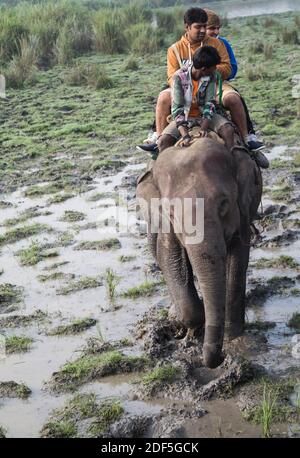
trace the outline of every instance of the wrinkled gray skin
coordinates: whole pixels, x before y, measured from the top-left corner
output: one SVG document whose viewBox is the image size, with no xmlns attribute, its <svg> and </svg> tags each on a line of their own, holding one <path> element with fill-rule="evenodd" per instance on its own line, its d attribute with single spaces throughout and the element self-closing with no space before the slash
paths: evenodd
<svg viewBox="0 0 300 458">
<path fill-rule="evenodd" d="M 174 232 L 174 218 L 171 212 L 171 233 L 162 233 L 161 228 L 156 228 L 157 233 L 148 233 L 148 239 L 151 250 L 161 269 L 174 305 L 176 318 L 190 330 L 206 325 L 203 350 L 203 360 L 205 365 L 212 368 L 217 367 L 222 361 L 222 349 L 224 337 L 231 340 L 241 335 L 244 329 L 246 274 L 249 259 L 250 237 L 250 223 L 256 214 L 261 199 L 262 185 L 260 172 L 256 164 L 243 149 L 236 149 L 231 153 L 222 145 L 208 138 L 199 140 L 187 148 L 171 147 L 162 152 L 154 164 L 152 171 L 138 181 L 137 196 L 143 218 L 149 222 L 151 215 L 146 205 L 152 197 L 161 198 L 190 197 L 195 203 L 195 197 L 204 198 L 204 238 L 202 243 L 192 244 L 187 243 L 189 234 Z M 203 298 L 204 307 L 195 288 L 193 274 L 197 277 Z"/>
</svg>

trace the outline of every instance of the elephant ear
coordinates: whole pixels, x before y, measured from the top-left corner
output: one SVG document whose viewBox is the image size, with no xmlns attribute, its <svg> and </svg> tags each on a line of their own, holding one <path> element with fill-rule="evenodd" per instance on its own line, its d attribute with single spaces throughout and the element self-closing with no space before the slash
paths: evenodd
<svg viewBox="0 0 300 458">
<path fill-rule="evenodd" d="M 238 204 L 241 218 L 240 229 L 241 237 L 246 240 L 250 224 L 253 220 L 255 216 L 261 200 L 262 185 L 261 172 L 255 161 L 243 149 L 234 150 L 234 154 L 236 166 L 236 177 L 238 188 Z"/>
<path fill-rule="evenodd" d="M 153 178 L 152 169 L 147 170 L 138 177 L 137 182 L 137 188 L 136 192 L 138 212 L 139 214 L 144 220 L 149 221 L 150 219 L 150 211 L 151 199 L 156 199 L 160 198 L 160 193 L 155 183 Z"/>
</svg>

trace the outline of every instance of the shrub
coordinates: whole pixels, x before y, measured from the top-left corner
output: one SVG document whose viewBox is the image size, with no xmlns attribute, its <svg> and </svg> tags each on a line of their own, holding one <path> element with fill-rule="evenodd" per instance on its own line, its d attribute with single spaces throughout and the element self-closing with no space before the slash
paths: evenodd
<svg viewBox="0 0 300 458">
<path fill-rule="evenodd" d="M 106 69 L 102 65 L 96 64 L 92 64 L 87 67 L 86 74 L 86 78 L 87 84 L 95 89 L 102 89 L 102 88 L 106 89 L 112 87 L 113 85 L 112 79 L 108 76 Z"/>
<path fill-rule="evenodd" d="M 264 43 L 261 41 L 256 41 L 252 43 L 251 43 L 249 47 L 249 51 L 252 55 L 253 54 L 263 53 L 264 49 Z"/>
<path fill-rule="evenodd" d="M 139 69 L 139 67 L 138 62 L 134 56 L 129 56 L 127 60 L 124 62 L 123 69 L 126 71 L 134 71 Z"/>
<path fill-rule="evenodd" d="M 124 36 L 122 27 L 120 27 L 120 22 L 117 14 L 112 14 L 110 11 L 106 12 L 104 11 L 100 14 L 95 16 L 93 23 L 93 46 L 96 51 L 99 51 L 107 54 L 120 53 L 124 52 L 126 49 L 126 41 Z"/>
<path fill-rule="evenodd" d="M 265 59 L 272 59 L 274 52 L 274 45 L 270 43 L 266 43 L 264 44 L 264 48 L 263 50 Z"/>
<path fill-rule="evenodd" d="M 0 57 L 5 61 L 9 61 L 18 51 L 18 43 L 24 38 L 28 37 L 29 33 L 29 29 L 24 25 L 11 13 L 4 14 L 1 10 L 0 21 Z"/>
<path fill-rule="evenodd" d="M 74 56 L 74 52 L 72 47 L 72 43 L 69 29 L 65 26 L 61 31 L 54 45 L 53 49 L 53 53 L 55 60 L 55 62 L 61 65 L 64 65 L 69 64 Z"/>
<path fill-rule="evenodd" d="M 36 80 L 36 71 L 37 69 L 35 64 L 37 56 L 38 41 L 36 37 L 31 36 L 29 39 L 23 38 L 19 41 L 18 46 L 18 55 L 15 55 L 9 65 L 7 70 L 5 74 L 8 86 L 15 88 L 20 88 L 24 86 L 25 82 L 29 84 L 33 84 Z"/>
<path fill-rule="evenodd" d="M 163 33 L 170 33 L 174 32 L 175 29 L 177 24 L 176 21 L 174 14 L 162 11 L 158 11 L 156 14 L 157 27 L 162 30 Z"/>
<path fill-rule="evenodd" d="M 99 64 L 89 64 L 91 65 L 79 64 L 78 63 L 68 71 L 64 76 L 64 81 L 65 83 L 73 86 L 88 85 L 96 89 L 109 88 L 113 86 L 113 82 L 108 75 L 106 70 L 103 66 Z"/>
<path fill-rule="evenodd" d="M 144 6 L 137 3 L 131 3 L 123 7 L 120 12 L 120 22 L 124 29 L 132 25 L 144 22 L 151 22 L 153 17 L 152 11 Z"/>
<path fill-rule="evenodd" d="M 278 25 L 278 21 L 271 17 L 267 17 L 263 22 L 262 25 L 265 27 L 272 27 L 276 25 Z"/>
<path fill-rule="evenodd" d="M 281 33 L 282 40 L 283 44 L 299 44 L 299 41 L 298 32 L 296 29 L 292 30 L 284 29 Z"/>
<path fill-rule="evenodd" d="M 246 78 L 250 81 L 255 81 L 261 79 L 266 79 L 268 75 L 267 74 L 265 69 L 263 65 L 253 66 L 254 65 L 249 65 L 245 67 L 245 74 Z"/>
<path fill-rule="evenodd" d="M 163 44 L 163 39 L 160 33 L 157 29 L 153 29 L 150 25 L 142 24 L 136 24 L 128 29 L 127 34 L 128 42 L 131 43 L 131 51 L 140 55 L 151 54 L 155 53 L 159 51 Z"/>
</svg>

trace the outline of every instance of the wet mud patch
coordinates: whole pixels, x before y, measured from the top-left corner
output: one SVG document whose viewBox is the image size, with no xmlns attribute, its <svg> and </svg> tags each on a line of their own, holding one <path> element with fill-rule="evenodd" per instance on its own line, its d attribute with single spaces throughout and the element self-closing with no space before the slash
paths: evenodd
<svg viewBox="0 0 300 458">
<path fill-rule="evenodd" d="M 74 437 L 102 437 L 103 434 L 106 433 L 111 425 L 122 417 L 124 413 L 124 409 L 120 401 L 109 399 L 98 401 L 95 394 L 92 393 L 88 394 L 79 394 L 70 399 L 63 408 L 55 411 L 43 427 L 41 431 L 41 437 L 55 438 Z"/>
<path fill-rule="evenodd" d="M 82 242 L 78 244 L 73 248 L 76 250 L 90 250 L 103 251 L 117 249 L 121 248 L 121 244 L 119 240 L 116 238 L 110 238 L 112 239 L 107 239 L 96 241 L 88 241 Z"/>
<path fill-rule="evenodd" d="M 51 380 L 46 384 L 46 388 L 57 393 L 67 391 L 71 391 L 84 384 L 95 381 L 98 381 L 107 376 L 126 373 L 139 372 L 152 365 L 151 360 L 146 356 L 132 356 L 124 353 L 119 350 L 123 343 L 119 342 L 114 344 L 104 343 L 95 339 L 90 339 L 86 348 L 82 350 L 82 355 L 74 361 L 67 363 L 57 372 L 53 373 Z"/>
<path fill-rule="evenodd" d="M 219 397 L 232 396 L 234 388 L 256 376 L 259 370 L 254 364 L 236 353 L 232 349 L 227 354 L 222 364 L 217 369 L 209 369 L 203 365 L 202 350 L 203 334 L 200 330 L 191 338 L 180 324 L 168 318 L 166 309 L 155 306 L 138 324 L 135 330 L 136 337 L 143 340 L 143 348 L 157 363 L 155 368 L 140 378 L 134 391 L 135 395 L 138 399 L 165 398 L 191 402 Z"/>
<path fill-rule="evenodd" d="M 8 381 L 6 382 L 0 382 L 0 398 L 19 398 L 26 399 L 30 396 L 31 392 L 30 388 L 29 388 L 24 384 L 20 384 L 16 382 L 12 381 Z"/>
<path fill-rule="evenodd" d="M 46 334 L 49 336 L 62 335 L 73 335 L 81 333 L 92 327 L 96 325 L 97 321 L 97 320 L 91 318 L 87 318 L 85 319 L 81 319 L 75 320 L 71 323 L 63 325 L 60 325 L 52 329 L 48 330 Z"/>
<path fill-rule="evenodd" d="M 41 310 L 36 310 L 33 314 L 25 315 L 11 315 L 6 317 L 0 318 L 0 329 L 3 328 L 3 329 L 8 328 L 16 328 L 29 326 L 35 323 L 41 323 L 45 322 L 48 317 L 46 313 Z"/>
<path fill-rule="evenodd" d="M 0 313 L 7 313 L 15 311 L 19 308 L 20 301 L 21 303 L 23 299 L 23 288 L 7 283 L 3 283 L 5 284 L 0 284 Z"/>
<path fill-rule="evenodd" d="M 262 247 L 269 248 L 274 248 L 278 247 L 287 246 L 296 241 L 299 240 L 300 236 L 300 231 L 296 230 L 287 229 L 282 232 L 282 234 L 272 236 L 264 239 L 256 244 L 257 247 L 262 248 Z"/>
<path fill-rule="evenodd" d="M 240 390 L 237 396 L 237 404 L 243 415 L 246 420 L 252 423 L 261 425 L 262 429 L 262 435 L 265 437 L 276 436 L 276 426 L 279 424 L 284 424 L 286 428 L 289 424 L 291 431 L 293 425 L 299 425 L 300 417 L 299 403 L 300 395 L 299 386 L 300 378 L 300 373 L 298 369 L 298 376 L 288 377 L 279 377 L 265 376 L 243 386 Z M 266 415 L 268 415 L 268 422 L 266 422 Z M 289 434 L 291 438 L 293 434 Z"/>
<path fill-rule="evenodd" d="M 30 337 L 13 335 L 5 338 L 5 349 L 6 355 L 11 354 L 20 353 L 24 353 L 30 351 L 32 347 L 32 345 L 34 341 L 35 340 Z"/>
<path fill-rule="evenodd" d="M 248 281 L 248 290 L 246 296 L 246 306 L 251 307 L 254 305 L 260 306 L 264 304 L 268 298 L 275 295 L 279 296 L 283 296 L 298 295 L 298 291 L 295 287 L 296 283 L 295 279 L 286 276 L 278 277 L 280 276 L 275 276 L 266 281 L 262 279 L 258 279 L 254 278 Z"/>
<path fill-rule="evenodd" d="M 53 230 L 50 227 L 44 224 L 35 223 L 31 225 L 19 227 L 9 230 L 2 235 L 0 235 L 0 246 L 14 243 L 22 239 L 28 238 L 32 236 L 37 235 L 43 232 L 49 232 Z"/>
<path fill-rule="evenodd" d="M 84 290 L 85 289 L 96 288 L 104 284 L 102 278 L 98 277 L 81 277 L 80 279 L 71 281 L 66 285 L 56 290 L 56 294 L 59 295 L 68 295 L 78 291 Z"/>
</svg>

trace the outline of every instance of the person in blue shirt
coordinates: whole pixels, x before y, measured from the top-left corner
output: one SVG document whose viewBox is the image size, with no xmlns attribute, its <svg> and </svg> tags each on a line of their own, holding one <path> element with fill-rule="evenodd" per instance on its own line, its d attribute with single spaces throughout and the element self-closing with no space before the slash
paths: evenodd
<svg viewBox="0 0 300 458">
<path fill-rule="evenodd" d="M 209 9 L 205 8 L 205 10 L 208 16 L 208 20 L 207 25 L 206 34 L 211 37 L 217 38 L 223 42 L 226 48 L 229 55 L 232 71 L 228 81 L 232 81 L 235 77 L 237 75 L 238 67 L 237 61 L 233 50 L 231 45 L 226 38 L 220 36 L 221 20 L 219 16 L 213 11 Z M 243 103 L 246 114 L 248 129 L 249 136 L 249 140 L 259 144 L 263 147 L 263 143 L 259 142 L 255 133 L 254 127 L 250 117 L 248 108 L 245 101 L 241 95 L 242 104 Z"/>
</svg>

